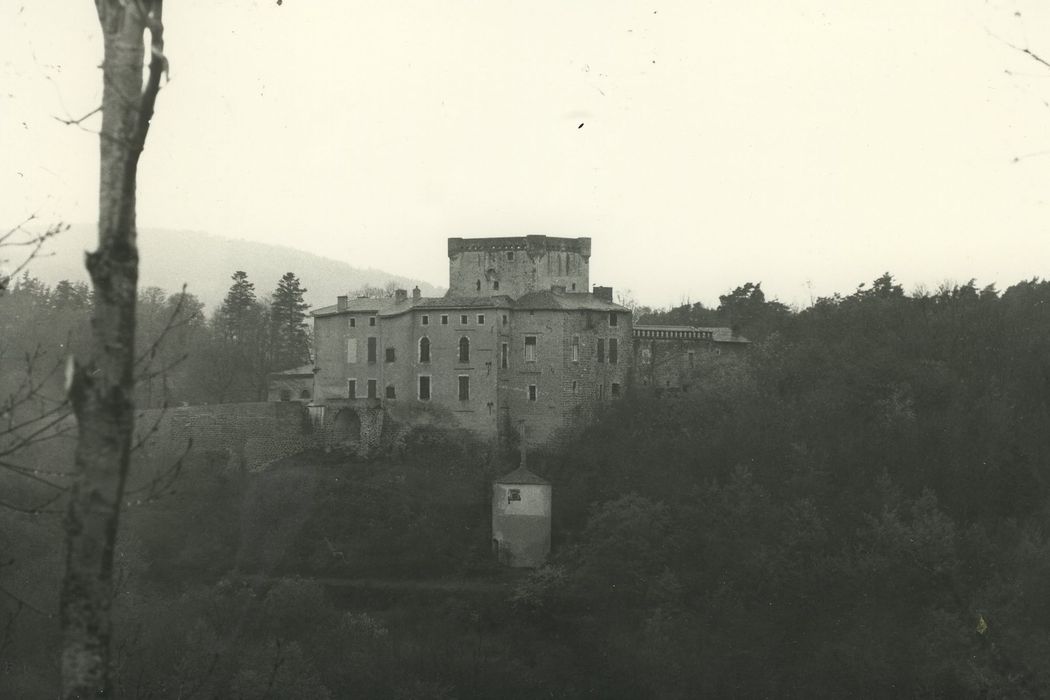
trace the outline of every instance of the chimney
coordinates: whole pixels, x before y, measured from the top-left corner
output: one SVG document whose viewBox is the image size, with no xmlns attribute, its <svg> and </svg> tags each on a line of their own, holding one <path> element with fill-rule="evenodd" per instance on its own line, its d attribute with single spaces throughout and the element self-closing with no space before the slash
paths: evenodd
<svg viewBox="0 0 1050 700">
<path fill-rule="evenodd" d="M 407 301 L 407 291 L 404 289 L 395 289 L 395 302 L 399 304 Z"/>
<path fill-rule="evenodd" d="M 598 298 L 609 302 L 613 302 L 613 287 L 607 287 L 594 285 L 593 290 L 593 295 Z"/>
<path fill-rule="evenodd" d="M 415 286 L 412 291 L 412 297 L 414 301 L 418 301 L 421 297 L 421 292 L 418 286 Z"/>
<path fill-rule="evenodd" d="M 347 310 L 348 302 L 348 297 L 344 295 L 337 297 L 337 311 L 342 312 Z"/>
</svg>

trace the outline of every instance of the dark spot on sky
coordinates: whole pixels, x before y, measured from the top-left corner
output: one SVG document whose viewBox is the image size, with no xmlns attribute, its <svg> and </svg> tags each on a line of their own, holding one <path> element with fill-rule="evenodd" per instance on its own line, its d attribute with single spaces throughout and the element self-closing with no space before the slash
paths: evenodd
<svg viewBox="0 0 1050 700">
<path fill-rule="evenodd" d="M 584 125 L 584 123 L 580 123 L 577 128 L 579 129 L 583 127 Z"/>
</svg>

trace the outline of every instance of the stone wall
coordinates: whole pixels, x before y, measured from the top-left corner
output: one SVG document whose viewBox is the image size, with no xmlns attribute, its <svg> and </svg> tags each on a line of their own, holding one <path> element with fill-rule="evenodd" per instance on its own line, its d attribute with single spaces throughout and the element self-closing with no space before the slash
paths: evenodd
<svg viewBox="0 0 1050 700">
<path fill-rule="evenodd" d="M 314 436 L 305 406 L 297 402 L 260 402 L 254 403 L 220 404 L 145 410 L 137 412 L 136 433 L 145 438 L 144 457 L 172 461 L 189 449 L 198 454 L 206 452 L 226 454 L 228 468 L 258 470 L 279 459 L 301 451 L 314 444 Z"/>
</svg>

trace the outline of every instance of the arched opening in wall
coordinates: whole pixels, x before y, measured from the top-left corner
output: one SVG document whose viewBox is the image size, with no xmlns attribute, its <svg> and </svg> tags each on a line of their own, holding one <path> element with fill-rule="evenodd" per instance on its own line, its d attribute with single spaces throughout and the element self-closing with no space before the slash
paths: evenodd
<svg viewBox="0 0 1050 700">
<path fill-rule="evenodd" d="M 470 343 L 468 337 L 461 337 L 459 341 L 459 354 L 458 361 L 461 363 L 468 363 L 470 354 Z"/>
<path fill-rule="evenodd" d="M 334 417 L 331 432 L 332 438 L 335 443 L 359 442 L 361 433 L 361 423 L 356 411 L 349 409 L 343 409 Z"/>
<path fill-rule="evenodd" d="M 422 337 L 419 342 L 419 362 L 430 362 L 430 342 L 428 337 Z"/>
<path fill-rule="evenodd" d="M 500 287 L 499 282 L 500 281 L 497 280 L 493 281 L 493 289 L 495 290 L 499 290 Z"/>
<path fill-rule="evenodd" d="M 307 399 L 307 400 L 311 398 L 310 394 L 310 390 L 304 389 L 300 392 L 300 399 Z"/>
</svg>

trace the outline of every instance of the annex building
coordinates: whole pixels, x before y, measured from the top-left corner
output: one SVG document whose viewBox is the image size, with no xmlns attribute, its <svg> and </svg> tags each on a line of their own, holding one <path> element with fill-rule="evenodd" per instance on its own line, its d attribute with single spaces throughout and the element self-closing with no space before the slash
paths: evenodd
<svg viewBox="0 0 1050 700">
<path fill-rule="evenodd" d="M 691 360 L 691 353 L 711 350 L 723 329 L 680 329 L 669 327 L 633 327 L 631 310 L 614 303 L 612 287 L 590 286 L 591 239 L 536 236 L 448 240 L 449 288 L 444 297 L 428 298 L 399 289 L 391 298 L 337 298 L 336 304 L 314 310 L 315 364 L 274 376 L 271 398 L 309 400 L 314 420 L 329 425 L 350 421 L 362 426 L 379 413 L 407 421 L 468 429 L 484 438 L 499 438 L 524 429 L 526 444 L 537 446 L 556 440 L 591 422 L 603 406 L 624 396 L 636 373 L 636 352 L 645 363 L 637 367 L 639 383 L 670 387 L 679 380 L 670 368 Z"/>
</svg>

